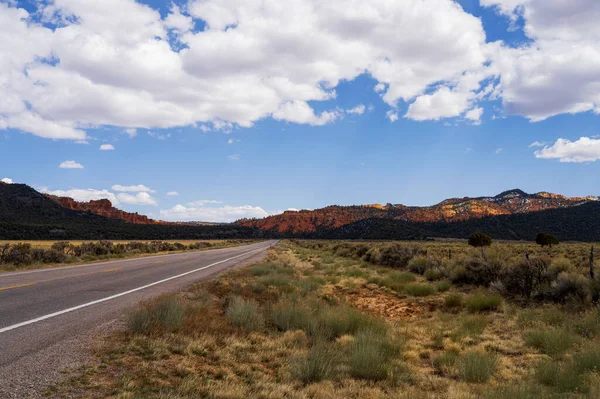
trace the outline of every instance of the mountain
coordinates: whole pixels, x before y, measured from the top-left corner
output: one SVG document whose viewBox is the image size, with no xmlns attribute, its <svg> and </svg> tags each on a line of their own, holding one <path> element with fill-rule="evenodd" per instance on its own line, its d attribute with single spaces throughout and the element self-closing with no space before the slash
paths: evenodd
<svg viewBox="0 0 600 399">
<path fill-rule="evenodd" d="M 129 223 L 138 224 L 150 224 L 165 223 L 153 220 L 144 215 L 140 215 L 137 213 L 129 213 L 114 207 L 111 202 L 107 199 L 92 200 L 88 202 L 78 202 L 69 197 L 61 197 L 45 194 L 46 197 L 56 202 L 64 208 L 77 211 L 84 211 L 109 218 L 123 220 Z"/>
<path fill-rule="evenodd" d="M 213 225 L 197 225 L 163 224 L 158 223 L 140 224 L 130 223 L 122 219 L 143 220 L 144 216 L 139 218 L 126 216 L 116 219 L 97 214 L 96 212 L 107 212 L 112 215 L 125 215 L 123 211 L 113 209 L 109 201 L 100 201 L 100 206 L 93 209 L 85 209 L 88 205 L 64 204 L 54 198 L 45 195 L 24 184 L 7 184 L 0 182 L 0 240 L 22 240 L 45 239 L 49 240 L 98 239 L 124 240 L 137 239 L 149 240 L 156 239 L 217 239 L 252 238 L 264 236 L 263 232 L 250 228 L 233 224 Z"/>
<path fill-rule="evenodd" d="M 570 208 L 600 201 L 597 197 L 580 197 L 572 198 L 546 192 L 528 194 L 521 190 L 513 189 L 492 197 L 462 198 L 454 198 L 445 200 L 436 205 L 421 207 L 388 204 L 384 206 L 379 204 L 359 206 L 331 206 L 317 210 L 289 211 L 262 219 L 253 219 L 239 220 L 237 224 L 262 230 L 286 234 L 303 234 L 335 229 L 364 220 L 373 219 L 388 219 L 415 224 L 447 223 L 460 222 L 496 216 L 524 214 L 546 210 Z"/>
</svg>

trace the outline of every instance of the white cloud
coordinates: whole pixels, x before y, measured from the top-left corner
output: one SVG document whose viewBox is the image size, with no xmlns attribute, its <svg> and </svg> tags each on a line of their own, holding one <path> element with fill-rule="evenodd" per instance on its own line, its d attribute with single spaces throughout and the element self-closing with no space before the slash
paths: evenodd
<svg viewBox="0 0 600 399">
<path fill-rule="evenodd" d="M 2 178 L 0 181 L 7 184 L 12 184 L 15 182 L 12 179 L 8 178 Z"/>
<path fill-rule="evenodd" d="M 233 155 L 229 155 L 227 158 L 230 160 L 236 161 L 240 159 L 241 158 L 240 154 L 231 154 Z"/>
<path fill-rule="evenodd" d="M 61 197 L 68 197 L 72 198 L 76 201 L 83 202 L 88 202 L 92 200 L 106 199 L 110 200 L 113 205 L 120 203 L 114 193 L 107 191 L 109 190 L 85 189 L 55 190 L 50 190 L 46 188 L 40 188 L 40 192 Z"/>
<path fill-rule="evenodd" d="M 82 169 L 84 168 L 82 164 L 79 163 L 72 160 L 68 160 L 63 162 L 59 165 L 59 168 L 68 169 Z"/>
<path fill-rule="evenodd" d="M 133 195 L 125 193 L 120 193 L 116 195 L 119 201 L 126 204 L 141 205 L 158 205 L 155 199 L 147 192 L 138 192 L 137 194 Z"/>
<path fill-rule="evenodd" d="M 160 217 L 162 220 L 175 221 L 193 221 L 216 222 L 232 222 L 239 219 L 246 218 L 261 218 L 269 215 L 266 211 L 259 207 L 254 207 L 249 205 L 241 206 L 233 206 L 225 205 L 221 207 L 205 207 L 201 206 L 195 207 L 188 207 L 180 204 L 170 209 L 160 210 Z"/>
<path fill-rule="evenodd" d="M 374 90 L 374 91 L 379 93 L 385 91 L 386 87 L 387 86 L 383 83 L 379 83 L 375 85 Z"/>
<path fill-rule="evenodd" d="M 392 123 L 396 122 L 399 118 L 399 117 L 398 113 L 392 110 L 389 110 L 386 114 L 387 117 L 390 121 Z"/>
<path fill-rule="evenodd" d="M 433 93 L 420 96 L 410 105 L 405 117 L 419 121 L 430 120 L 438 120 L 444 118 L 459 117 L 472 106 L 472 101 L 475 97 L 475 93 L 468 91 L 453 90 L 447 87 L 442 87 Z M 477 108 L 468 112 L 471 117 L 477 117 Z"/>
<path fill-rule="evenodd" d="M 536 141 L 532 143 L 528 146 L 529 148 L 536 147 L 543 147 L 548 143 L 544 142 Z"/>
<path fill-rule="evenodd" d="M 135 138 L 133 137 L 137 136 L 137 129 L 133 128 L 127 128 L 122 131 L 130 137 L 131 138 Z"/>
<path fill-rule="evenodd" d="M 600 139 L 594 139 L 587 137 L 581 137 L 580 139 L 572 142 L 566 139 L 559 138 L 552 146 L 546 146 L 542 149 L 534 152 L 536 158 L 547 159 L 558 159 L 562 162 L 571 162 L 575 163 L 588 162 L 593 162 L 600 159 Z"/>
<path fill-rule="evenodd" d="M 355 107 L 351 109 L 346 110 L 347 113 L 352 114 L 362 115 L 365 111 L 366 109 L 365 105 L 361 104 L 360 104 Z"/>
<path fill-rule="evenodd" d="M 102 144 L 99 149 L 105 151 L 115 150 L 115 147 L 113 145 L 109 144 Z"/>
<path fill-rule="evenodd" d="M 213 200 L 199 200 L 191 202 L 190 203 L 189 201 L 188 206 L 193 207 L 201 207 L 206 205 L 207 204 L 221 204 L 222 202 L 223 201 Z"/>
<path fill-rule="evenodd" d="M 234 142 L 234 140 L 230 138 L 229 140 L 228 138 L 228 144 L 233 144 Z"/>
<path fill-rule="evenodd" d="M 252 126 L 255 122 L 269 116 L 289 122 L 317 125 L 335 122 L 340 116 L 336 109 L 317 112 L 308 103 L 334 99 L 336 85 L 366 73 L 374 78 L 385 102 L 394 107 L 399 101 L 410 102 L 436 83 L 454 81 L 468 71 L 480 69 L 489 59 L 484 30 L 479 19 L 467 13 L 452 0 L 409 0 L 396 2 L 347 0 L 289 0 L 284 5 L 277 1 L 193 0 L 185 7 L 172 6 L 169 14 L 162 19 L 158 10 L 132 0 L 108 0 L 93 3 L 71 0 L 56 0 L 52 2 L 35 2 L 35 15 L 44 15 L 48 27 L 32 22 L 32 15 L 5 2 L 0 3 L 0 35 L 5 38 L 0 54 L 3 61 L 0 74 L 9 83 L 0 85 L 0 112 L 2 124 L 44 137 L 83 140 L 86 126 L 115 126 L 127 129 L 157 129 L 220 121 L 242 127 Z M 193 27 L 201 19 L 207 26 L 203 31 L 192 31 Z"/>
<path fill-rule="evenodd" d="M 524 33 L 533 40 L 531 44 L 517 48 L 503 47 L 493 58 L 500 77 L 500 92 L 506 113 L 524 116 L 535 122 L 560 114 L 568 113 L 572 114 L 594 110 L 597 114 L 600 109 L 600 76 L 597 72 L 600 68 L 600 30 L 597 22 L 600 18 L 600 2 L 593 0 L 482 0 L 481 5 L 496 6 L 499 11 L 515 21 L 521 16 L 524 21 Z"/>
<path fill-rule="evenodd" d="M 476 107 L 468 111 L 465 115 L 465 119 L 472 121 L 472 123 L 477 125 L 481 123 L 481 117 L 484 113 L 484 109 L 480 107 Z"/>
<path fill-rule="evenodd" d="M 503 150 L 502 148 L 499 148 L 495 150 L 496 154 L 500 154 Z"/>
<path fill-rule="evenodd" d="M 113 185 L 112 188 L 114 191 L 125 192 L 146 192 L 155 193 L 156 191 L 157 190 L 153 190 L 148 187 L 144 185 L 135 185 L 129 186 L 117 185 Z"/>
<path fill-rule="evenodd" d="M 167 192 L 167 196 L 179 196 L 179 193 L 175 191 L 169 191 L 171 192 Z"/>
<path fill-rule="evenodd" d="M 157 139 L 163 141 L 171 137 L 171 133 L 164 134 L 156 132 L 150 131 L 148 131 L 147 134 L 149 136 Z"/>
</svg>

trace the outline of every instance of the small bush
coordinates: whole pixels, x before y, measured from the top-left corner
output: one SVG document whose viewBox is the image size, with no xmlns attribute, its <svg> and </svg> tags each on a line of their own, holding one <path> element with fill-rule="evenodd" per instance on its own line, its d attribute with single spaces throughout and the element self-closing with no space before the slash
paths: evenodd
<svg viewBox="0 0 600 399">
<path fill-rule="evenodd" d="M 481 312 L 496 311 L 502 304 L 502 298 L 498 295 L 489 295 L 481 293 L 477 293 L 467 298 L 466 303 L 467 309 L 471 312 Z"/>
<path fill-rule="evenodd" d="M 554 301 L 563 303 L 570 299 L 574 299 L 581 302 L 585 301 L 589 293 L 589 279 L 580 274 L 568 273 L 560 273 L 551 287 L 551 296 Z"/>
<path fill-rule="evenodd" d="M 448 280 L 443 280 L 435 283 L 435 289 L 436 287 L 437 291 L 442 292 L 448 291 L 451 287 L 452 286 L 452 282 Z"/>
<path fill-rule="evenodd" d="M 454 351 L 447 351 L 435 356 L 434 356 L 432 360 L 432 364 L 435 370 L 439 373 L 443 375 L 448 375 L 452 374 L 452 371 L 459 357 L 458 352 Z"/>
<path fill-rule="evenodd" d="M 461 379 L 468 382 L 480 383 L 487 382 L 495 372 L 498 364 L 498 359 L 497 355 L 491 353 L 479 351 L 471 351 L 464 354 L 458 361 L 458 374 Z"/>
<path fill-rule="evenodd" d="M 412 274 L 411 273 L 394 271 L 386 275 L 388 280 L 398 283 L 408 283 L 416 281 L 416 277 Z"/>
<path fill-rule="evenodd" d="M 431 285 L 421 284 L 409 284 L 405 287 L 407 292 L 411 295 L 419 297 L 427 296 L 432 294 L 436 291 L 435 290 Z"/>
<path fill-rule="evenodd" d="M 350 370 L 351 375 L 356 378 L 378 381 L 387 379 L 390 368 L 390 360 L 398 353 L 399 349 L 394 343 L 390 341 L 387 335 L 376 332 L 365 330 L 356 335 L 351 349 Z"/>
<path fill-rule="evenodd" d="M 430 268 L 425 271 L 423 275 L 428 281 L 434 281 L 441 280 L 447 277 L 447 274 L 445 270 L 441 268 L 437 267 L 433 268 Z"/>
<path fill-rule="evenodd" d="M 230 301 L 226 310 L 226 314 L 236 327 L 249 331 L 254 331 L 262 329 L 264 327 L 265 321 L 260 306 L 255 302 L 246 300 L 238 296 L 234 296 Z"/>
<path fill-rule="evenodd" d="M 454 294 L 450 294 L 445 297 L 444 303 L 445 307 L 452 309 L 457 308 L 459 308 L 463 306 L 463 299 L 461 294 L 456 293 Z"/>
<path fill-rule="evenodd" d="M 185 308 L 183 304 L 173 296 L 164 296 L 146 304 L 132 312 L 129 317 L 128 324 L 131 331 L 137 334 L 150 334 L 154 332 L 159 333 L 164 331 L 171 332 L 177 331 L 182 325 L 185 312 Z"/>
<path fill-rule="evenodd" d="M 497 280 L 501 271 L 501 265 L 497 262 L 488 262 L 480 256 L 473 256 L 466 259 L 458 259 L 454 266 L 450 277 L 453 282 L 458 283 L 475 285 L 480 286 L 488 286 L 493 282 Z"/>
<path fill-rule="evenodd" d="M 544 360 L 538 366 L 535 375 L 536 380 L 543 385 L 549 386 L 562 393 L 582 391 L 585 385 L 585 378 L 570 364 L 562 364 L 556 361 Z"/>
<path fill-rule="evenodd" d="M 323 343 L 319 343 L 311 348 L 307 356 L 298 359 L 293 369 L 293 374 L 297 378 L 305 383 L 313 383 L 328 379 L 333 377 L 336 360 L 335 354 L 327 344 Z"/>
<path fill-rule="evenodd" d="M 551 263 L 548 269 L 548 278 L 551 280 L 555 280 L 559 274 L 564 272 L 567 273 L 572 272 L 574 268 L 573 263 L 568 259 L 564 257 L 558 257 L 553 259 L 552 259 Z"/>
<path fill-rule="evenodd" d="M 590 346 L 583 349 L 581 353 L 576 354 L 573 359 L 575 365 L 577 369 L 580 373 L 591 372 L 596 372 L 600 371 L 600 349 L 594 346 Z"/>
<path fill-rule="evenodd" d="M 577 337 L 568 331 L 564 329 L 548 328 L 550 329 L 539 329 L 530 331 L 525 334 L 525 343 L 529 346 L 533 347 L 539 350 L 543 353 L 555 357 L 559 357 L 574 346 L 578 341 Z"/>
<path fill-rule="evenodd" d="M 423 256 L 417 256 L 413 258 L 408 262 L 408 268 L 411 272 L 423 275 L 428 268 L 429 266 L 429 261 L 427 257 Z"/>
<path fill-rule="evenodd" d="M 577 320 L 574 324 L 574 329 L 577 334 L 585 338 L 591 339 L 600 336 L 600 312 L 596 309 L 585 314 L 581 319 Z"/>
</svg>

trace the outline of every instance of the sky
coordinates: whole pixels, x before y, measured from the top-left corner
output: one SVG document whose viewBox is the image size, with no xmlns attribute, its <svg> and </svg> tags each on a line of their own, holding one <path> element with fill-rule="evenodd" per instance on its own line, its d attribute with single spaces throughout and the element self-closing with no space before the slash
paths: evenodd
<svg viewBox="0 0 600 399">
<path fill-rule="evenodd" d="M 596 0 L 327 0 L 198 0 L 180 1 L 139 0 L 0 0 L 0 177 L 4 182 L 25 183 L 43 192 L 85 201 L 107 197 L 118 208 L 159 219 L 227 222 L 246 217 L 262 217 L 292 209 L 313 209 L 330 205 L 385 203 L 428 206 L 450 197 L 494 195 L 514 187 L 530 192 L 549 191 L 571 196 L 600 195 L 600 24 L 600 3 Z"/>
</svg>

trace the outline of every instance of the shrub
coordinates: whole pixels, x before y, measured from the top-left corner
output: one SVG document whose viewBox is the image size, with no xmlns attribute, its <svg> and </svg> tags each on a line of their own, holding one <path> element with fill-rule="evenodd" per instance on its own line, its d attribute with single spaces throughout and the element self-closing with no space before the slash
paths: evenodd
<svg viewBox="0 0 600 399">
<path fill-rule="evenodd" d="M 510 267 L 504 269 L 501 274 L 500 279 L 504 287 L 508 293 L 524 296 L 530 298 L 534 291 L 538 289 L 543 284 L 549 281 L 547 271 L 550 264 L 550 260 L 546 258 L 537 258 L 529 261 L 524 261 Z"/>
<path fill-rule="evenodd" d="M 444 303 L 445 307 L 453 309 L 454 308 L 458 308 L 463 306 L 463 302 L 462 295 L 457 293 L 453 294 L 450 294 L 445 297 Z"/>
<path fill-rule="evenodd" d="M 582 350 L 582 352 L 575 355 L 573 359 L 575 365 L 577 369 L 580 373 L 591 372 L 596 372 L 600 371 L 600 348 L 595 347 L 590 345 Z"/>
<path fill-rule="evenodd" d="M 448 280 L 443 280 L 435 283 L 435 289 L 436 287 L 437 291 L 442 292 L 448 291 L 451 287 L 452 286 L 452 282 Z"/>
<path fill-rule="evenodd" d="M 445 270 L 441 268 L 437 267 L 433 268 L 430 268 L 425 271 L 423 275 L 429 281 L 435 281 L 443 279 L 447 277 L 447 274 Z"/>
<path fill-rule="evenodd" d="M 581 319 L 577 320 L 574 324 L 574 329 L 576 333 L 585 338 L 591 339 L 600 336 L 600 312 L 596 309 L 585 314 Z"/>
<path fill-rule="evenodd" d="M 419 297 L 427 296 L 432 294 L 436 291 L 435 290 L 431 285 L 421 284 L 408 284 L 405 288 L 407 292 L 411 295 Z"/>
<path fill-rule="evenodd" d="M 501 271 L 499 263 L 495 262 L 488 262 L 482 258 L 477 256 L 473 256 L 464 260 L 459 260 L 455 265 L 451 275 L 451 280 L 456 283 L 469 284 L 483 286 L 488 286 L 499 277 Z"/>
<path fill-rule="evenodd" d="M 182 325 L 185 312 L 185 308 L 183 304 L 173 296 L 164 296 L 145 304 L 131 313 L 128 320 L 128 324 L 131 331 L 138 334 L 144 334 L 159 333 L 164 331 L 171 332 L 177 331 Z"/>
<path fill-rule="evenodd" d="M 583 390 L 585 383 L 584 377 L 570 364 L 562 364 L 556 361 L 544 360 L 538 366 L 535 375 L 536 380 L 541 384 L 552 387 L 557 391 L 562 393 L 567 392 L 574 392 Z"/>
<path fill-rule="evenodd" d="M 336 360 L 335 353 L 324 343 L 319 343 L 311 348 L 307 356 L 298 359 L 293 369 L 293 373 L 295 377 L 306 383 L 318 382 L 333 377 Z"/>
<path fill-rule="evenodd" d="M 542 246 L 543 247 L 547 245 L 551 248 L 553 244 L 554 245 L 558 245 L 559 244 L 559 240 L 554 236 L 546 233 L 541 232 L 537 234 L 536 241 L 537 244 Z"/>
<path fill-rule="evenodd" d="M 306 330 L 312 318 L 310 310 L 304 305 L 299 304 L 296 300 L 282 300 L 272 307 L 270 313 L 273 324 L 279 329 L 283 331 L 301 329 Z"/>
<path fill-rule="evenodd" d="M 554 301 L 563 303 L 570 299 L 574 299 L 581 302 L 585 301 L 589 293 L 589 279 L 581 275 L 572 273 L 560 273 L 555 282 L 552 284 L 550 292 L 551 297 Z"/>
<path fill-rule="evenodd" d="M 539 350 L 543 353 L 555 357 L 559 357 L 574 346 L 578 341 L 577 337 L 565 329 L 548 328 L 546 329 L 538 329 L 527 332 L 524 339 L 526 344 Z"/>
<path fill-rule="evenodd" d="M 433 357 L 432 361 L 432 365 L 437 372 L 443 375 L 450 375 L 459 357 L 458 352 L 454 351 L 447 351 Z"/>
<path fill-rule="evenodd" d="M 408 263 L 408 268 L 411 272 L 423 275 L 428 268 L 429 266 L 429 260 L 424 256 L 416 256 L 411 259 Z"/>
<path fill-rule="evenodd" d="M 407 246 L 398 244 L 392 244 L 383 247 L 377 251 L 373 250 L 373 252 L 369 251 L 366 255 L 365 261 L 366 260 L 370 262 L 399 269 L 406 268 L 409 262 L 417 251 Z M 376 262 L 372 262 L 371 259 L 376 260 Z"/>
<path fill-rule="evenodd" d="M 377 381 L 387 379 L 390 368 L 390 360 L 399 352 L 399 347 L 394 343 L 390 341 L 386 334 L 365 330 L 356 335 L 351 349 L 350 368 L 350 372 L 352 377 Z"/>
<path fill-rule="evenodd" d="M 31 244 L 27 243 L 16 243 L 18 244 L 9 245 L 7 244 L 3 249 L 2 255 L 1 259 L 2 263 L 12 264 L 16 266 L 25 266 L 30 265 L 33 261 L 31 254 L 32 251 Z"/>
<path fill-rule="evenodd" d="M 416 281 L 416 277 L 412 274 L 411 273 L 394 271 L 395 272 L 388 273 L 386 278 L 396 283 L 408 283 Z"/>
<path fill-rule="evenodd" d="M 236 327 L 249 331 L 254 331 L 262 329 L 264 326 L 265 321 L 260 306 L 255 302 L 246 300 L 238 296 L 234 296 L 230 301 L 226 310 L 226 314 Z"/>
<path fill-rule="evenodd" d="M 498 295 L 489 295 L 482 293 L 477 293 L 467 298 L 466 303 L 467 309 L 471 312 L 478 312 L 495 311 L 501 306 L 502 302 L 502 298 Z"/>
<path fill-rule="evenodd" d="M 556 279 L 560 273 L 567 272 L 567 273 L 573 271 L 574 267 L 572 262 L 568 259 L 564 257 L 558 257 L 553 259 L 552 259 L 551 263 L 548 269 L 548 279 L 552 281 Z"/>
<path fill-rule="evenodd" d="M 492 242 L 492 238 L 489 236 L 480 232 L 476 232 L 472 233 L 468 240 L 468 244 L 471 246 L 476 247 L 483 247 L 490 246 Z"/>
<path fill-rule="evenodd" d="M 497 355 L 491 353 L 479 351 L 471 351 L 464 354 L 458 361 L 458 373 L 461 379 L 468 382 L 482 383 L 488 381 L 494 373 L 497 367 L 498 361 Z"/>
</svg>

